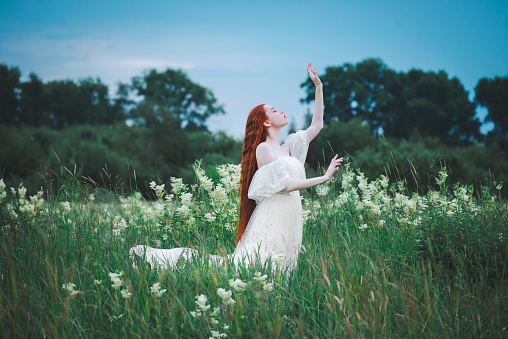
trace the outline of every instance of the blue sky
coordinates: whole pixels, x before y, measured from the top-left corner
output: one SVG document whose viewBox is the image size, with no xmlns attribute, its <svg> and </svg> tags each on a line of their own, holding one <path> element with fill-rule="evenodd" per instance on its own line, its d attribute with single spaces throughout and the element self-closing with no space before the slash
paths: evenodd
<svg viewBox="0 0 508 339">
<path fill-rule="evenodd" d="M 505 76 L 508 72 L 508 1 L 456 1 L 389 1 L 361 1 L 345 0 L 304 2 L 295 0 L 251 1 L 163 1 L 159 0 L 131 1 L 54 1 L 0 0 L 0 62 L 19 67 L 25 77 L 33 71 L 45 80 L 69 78 L 75 80 L 89 76 L 101 78 L 113 91 L 117 82 L 129 82 L 131 77 L 140 75 L 148 68 L 164 69 L 168 67 L 183 69 L 192 80 L 212 90 L 220 103 L 224 104 L 226 115 L 214 117 L 207 123 L 213 131 L 222 129 L 237 137 L 242 136 L 249 110 L 261 102 L 283 109 L 290 120 L 294 119 L 298 127 L 303 127 L 303 117 L 308 107 L 298 102 L 305 95 L 300 85 L 306 78 L 306 65 L 310 60 L 322 75 L 326 67 L 350 62 L 355 63 L 369 57 L 380 58 L 391 68 L 401 72 L 416 68 L 428 71 L 444 70 L 452 77 L 458 77 L 472 97 L 475 85 L 481 77 Z"/>
</svg>

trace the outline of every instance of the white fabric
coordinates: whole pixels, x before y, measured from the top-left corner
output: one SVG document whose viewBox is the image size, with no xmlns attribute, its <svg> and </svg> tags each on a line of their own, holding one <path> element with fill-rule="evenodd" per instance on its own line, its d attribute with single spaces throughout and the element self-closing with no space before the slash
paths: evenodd
<svg viewBox="0 0 508 339">
<path fill-rule="evenodd" d="M 291 156 L 279 156 L 275 161 L 260 168 L 256 171 L 248 191 L 248 197 L 256 201 L 257 205 L 248 223 L 245 233 L 233 253 L 227 256 L 227 260 L 236 264 L 247 264 L 252 261 L 258 259 L 263 262 L 275 255 L 274 259 L 279 256 L 279 267 L 293 269 L 296 265 L 302 241 L 303 220 L 299 191 L 286 193 L 282 190 L 294 179 L 305 179 L 304 163 L 308 148 L 309 140 L 307 132 L 302 130 L 288 136 L 285 142 L 289 145 Z M 164 249 L 156 249 L 148 246 L 140 245 L 130 249 L 131 257 L 135 254 L 144 258 L 153 267 L 154 265 L 175 267 L 181 258 L 184 263 L 198 252 L 193 249 L 184 248 Z M 221 264 L 225 258 L 218 256 L 210 256 L 210 261 Z"/>
</svg>

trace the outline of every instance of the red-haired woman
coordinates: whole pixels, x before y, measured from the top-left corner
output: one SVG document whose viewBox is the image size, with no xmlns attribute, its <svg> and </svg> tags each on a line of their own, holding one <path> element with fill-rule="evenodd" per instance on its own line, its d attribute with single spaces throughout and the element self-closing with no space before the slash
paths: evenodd
<svg viewBox="0 0 508 339">
<path fill-rule="evenodd" d="M 259 259 L 262 263 L 271 258 L 282 268 L 292 268 L 296 266 L 299 251 L 301 246 L 303 225 L 301 202 L 299 191 L 325 182 L 331 179 L 343 159 L 336 155 L 332 160 L 326 172 L 323 176 L 306 179 L 304 165 L 309 143 L 315 138 L 323 126 L 323 91 L 321 81 L 309 63 L 307 69 L 310 78 L 316 86 L 315 99 L 315 109 L 311 125 L 305 130 L 301 130 L 289 135 L 283 144 L 279 144 L 280 129 L 289 123 L 283 112 L 269 105 L 259 105 L 252 109 L 247 119 L 242 155 L 240 189 L 240 218 L 237 233 L 237 247 L 229 259 L 237 264 L 246 263 Z M 137 246 L 131 249 L 131 254 L 145 255 L 147 261 L 151 264 L 168 264 L 173 267 L 181 256 L 187 259 L 196 253 L 194 249 L 178 248 L 166 250 L 152 248 L 144 246 Z M 212 256 L 212 260 L 221 260 L 219 256 Z"/>
</svg>

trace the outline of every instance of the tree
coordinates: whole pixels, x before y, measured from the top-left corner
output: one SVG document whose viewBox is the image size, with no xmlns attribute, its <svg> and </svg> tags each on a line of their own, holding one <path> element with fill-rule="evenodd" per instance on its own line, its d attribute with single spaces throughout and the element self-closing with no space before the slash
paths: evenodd
<svg viewBox="0 0 508 339">
<path fill-rule="evenodd" d="M 70 126 L 76 124 L 89 124 L 93 125 L 106 124 L 111 124 L 121 119 L 122 117 L 121 111 L 118 106 L 112 104 L 109 97 L 107 85 L 103 84 L 100 79 L 85 78 L 80 80 L 76 83 L 70 79 L 62 80 L 50 81 L 43 86 L 43 95 L 45 103 L 40 108 L 47 117 L 50 127 L 56 129 L 61 129 L 65 126 Z M 28 101 L 33 100 L 33 97 L 27 96 L 25 100 Z"/>
<path fill-rule="evenodd" d="M 390 105 L 387 116 L 388 123 L 386 124 L 385 133 L 388 136 L 407 138 L 416 130 L 423 136 L 436 136 L 446 144 L 466 144 L 481 137 L 479 132 L 480 122 L 475 117 L 475 105 L 469 101 L 467 92 L 457 78 L 449 79 L 447 74 L 443 71 L 436 73 L 413 69 L 406 73 L 400 73 L 397 86 L 389 89 L 397 99 Z"/>
<path fill-rule="evenodd" d="M 207 130 L 205 122 L 211 115 L 224 113 L 222 106 L 217 104 L 217 101 L 213 94 L 210 90 L 191 81 L 183 71 L 169 69 L 160 73 L 153 69 L 146 73 L 143 77 L 133 77 L 131 87 L 138 95 L 143 97 L 142 101 L 138 107 L 132 111 L 132 117 L 141 121 L 148 127 L 158 121 L 161 122 L 172 117 L 176 118 L 180 121 L 181 127 L 186 130 Z"/>
<path fill-rule="evenodd" d="M 497 77 L 497 76 L 492 79 L 484 78 L 480 79 L 475 89 L 475 102 L 488 110 L 488 114 L 486 117 L 486 121 L 494 122 L 494 129 L 487 134 L 487 142 L 498 141 L 505 152 L 508 152 L 508 77 Z"/>
<path fill-rule="evenodd" d="M 21 73 L 17 67 L 9 67 L 4 64 L 0 64 L 0 123 L 8 125 L 18 124 L 19 120 L 19 109 L 20 79 Z"/>
<path fill-rule="evenodd" d="M 394 71 L 390 69 L 379 59 L 367 59 L 355 65 L 347 63 L 340 66 L 328 67 L 321 78 L 324 86 L 324 104 L 326 112 L 324 118 L 326 123 L 335 119 L 346 123 L 353 118 L 357 117 L 369 123 L 373 131 L 385 127 L 386 123 L 384 118 L 387 109 L 394 98 L 387 87 L 396 80 L 397 75 Z M 309 102 L 314 100 L 314 86 L 309 78 L 306 82 L 302 83 L 301 87 L 305 87 L 307 92 L 307 98 L 300 100 L 303 102 Z"/>
<path fill-rule="evenodd" d="M 20 124 L 45 127 L 50 127 L 50 120 L 47 108 L 48 103 L 45 97 L 44 89 L 44 84 L 40 78 L 34 73 L 29 74 L 29 81 L 25 82 L 21 84 L 21 97 L 20 101 L 21 105 Z"/>
<path fill-rule="evenodd" d="M 78 123 L 87 123 L 95 125 L 100 124 L 112 124 L 122 118 L 121 111 L 117 109 L 117 107 L 111 104 L 108 92 L 109 90 L 107 85 L 103 84 L 99 78 L 87 78 L 85 79 L 80 79 L 78 85 L 81 111 L 79 117 L 76 119 Z"/>
<path fill-rule="evenodd" d="M 348 63 L 335 67 L 328 67 L 322 77 L 324 89 L 325 121 L 338 120 L 346 122 L 356 117 L 369 124 L 373 133 L 377 135 L 381 131 L 388 136 L 407 138 L 416 130 L 423 136 L 436 136 L 448 144 L 468 143 L 481 137 L 479 130 L 480 122 L 475 117 L 475 105 L 468 100 L 468 94 L 457 78 L 449 79 L 444 70 L 437 73 L 412 69 L 407 73 L 402 72 L 398 73 L 390 69 L 380 59 L 367 59 L 355 65 Z M 311 82 L 308 80 L 300 85 L 306 89 L 307 95 L 301 102 L 314 101 L 314 90 Z"/>
</svg>

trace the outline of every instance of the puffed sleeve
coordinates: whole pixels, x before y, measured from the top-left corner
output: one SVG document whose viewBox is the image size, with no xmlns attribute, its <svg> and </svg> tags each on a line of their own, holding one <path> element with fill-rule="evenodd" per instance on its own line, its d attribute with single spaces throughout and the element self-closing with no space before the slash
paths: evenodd
<svg viewBox="0 0 508 339">
<path fill-rule="evenodd" d="M 291 156 L 296 157 L 300 161 L 302 165 L 304 165 L 309 145 L 309 138 L 308 134 L 306 130 L 300 130 L 287 136 L 285 143 L 289 145 Z"/>
<path fill-rule="evenodd" d="M 269 164 L 263 166 L 256 171 L 250 185 L 248 192 L 248 198 L 254 200 L 258 203 L 276 193 L 281 191 L 289 184 L 292 179 L 286 169 L 283 161 L 279 159 Z"/>
</svg>

